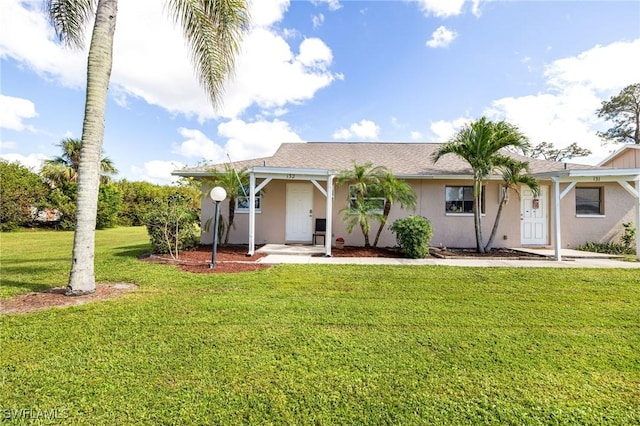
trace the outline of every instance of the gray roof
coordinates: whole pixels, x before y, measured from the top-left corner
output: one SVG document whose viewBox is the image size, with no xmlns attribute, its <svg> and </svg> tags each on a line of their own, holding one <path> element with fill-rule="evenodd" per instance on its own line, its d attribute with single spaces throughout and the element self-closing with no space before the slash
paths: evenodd
<svg viewBox="0 0 640 426">
<path fill-rule="evenodd" d="M 321 169 L 336 171 L 351 169 L 354 161 L 360 165 L 370 161 L 375 166 L 384 166 L 391 170 L 396 176 L 405 177 L 461 175 L 467 177 L 473 173 L 467 162 L 454 155 L 446 155 L 434 164 L 430 155 L 443 144 L 437 143 L 416 143 L 310 142 L 308 143 L 283 143 L 273 156 L 230 163 L 235 168 L 269 167 L 280 168 Z M 522 161 L 529 161 L 531 174 L 559 171 L 566 168 L 575 170 L 598 169 L 597 166 L 564 163 L 538 159 L 534 159 L 510 152 L 504 153 Z M 201 176 L 212 170 L 223 170 L 224 164 L 217 164 L 190 168 L 174 171 L 174 175 L 189 176 Z"/>
</svg>

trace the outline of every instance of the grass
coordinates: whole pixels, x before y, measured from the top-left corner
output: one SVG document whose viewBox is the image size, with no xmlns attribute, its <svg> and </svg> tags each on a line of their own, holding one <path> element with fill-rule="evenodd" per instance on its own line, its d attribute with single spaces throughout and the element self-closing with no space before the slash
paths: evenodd
<svg viewBox="0 0 640 426">
<path fill-rule="evenodd" d="M 637 270 L 548 269 L 290 265 L 252 273 L 229 275 L 200 275 L 182 272 L 171 266 L 140 263 L 135 256 L 149 249 L 143 228 L 122 228 L 97 232 L 96 274 L 100 282 L 135 282 L 141 289 L 120 299 L 23 315 L 1 316 L 0 391 L 1 417 L 27 423 L 37 416 L 42 423 L 109 424 L 462 424 L 488 423 L 535 424 L 631 424 L 640 422 L 640 278 Z M 72 235 L 64 232 L 23 232 L 2 235 L 2 297 L 66 284 Z"/>
</svg>

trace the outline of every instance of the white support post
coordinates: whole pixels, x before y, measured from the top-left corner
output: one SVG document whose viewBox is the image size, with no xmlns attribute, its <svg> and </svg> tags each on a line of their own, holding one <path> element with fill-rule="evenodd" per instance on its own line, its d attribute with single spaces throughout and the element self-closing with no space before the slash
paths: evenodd
<svg viewBox="0 0 640 426">
<path fill-rule="evenodd" d="M 325 257 L 331 257 L 332 239 L 332 217 L 333 183 L 334 175 L 330 175 L 327 177 L 326 198 L 326 215 L 325 246 Z"/>
<path fill-rule="evenodd" d="M 636 257 L 640 262 L 640 177 L 639 175 L 635 181 L 636 196 L 637 194 L 636 205 L 636 216 L 635 220 L 636 236 Z"/>
<path fill-rule="evenodd" d="M 249 206 L 249 239 L 248 256 L 253 256 L 255 251 L 255 196 L 256 190 L 255 186 L 256 182 L 255 175 L 252 171 L 250 174 L 250 183 Z"/>
<path fill-rule="evenodd" d="M 554 242 L 554 247 L 555 257 L 556 261 L 562 261 L 561 254 L 562 243 L 561 240 L 561 231 L 560 204 L 561 200 L 560 187 L 560 182 L 559 178 L 552 178 L 554 185 L 554 235 L 555 233 Z"/>
</svg>

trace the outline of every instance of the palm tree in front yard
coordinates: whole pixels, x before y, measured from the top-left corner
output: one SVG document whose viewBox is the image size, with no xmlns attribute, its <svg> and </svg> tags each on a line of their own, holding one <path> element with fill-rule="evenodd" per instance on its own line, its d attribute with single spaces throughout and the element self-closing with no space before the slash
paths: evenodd
<svg viewBox="0 0 640 426">
<path fill-rule="evenodd" d="M 95 231 L 100 170 L 100 157 L 102 151 L 107 94 L 112 67 L 114 38 L 118 0 L 46 0 L 46 7 L 52 24 L 59 38 L 69 46 L 81 47 L 84 43 L 83 30 L 86 24 L 93 21 L 93 29 L 88 56 L 86 97 L 81 146 L 78 164 L 78 190 L 76 223 L 73 246 L 71 270 L 66 295 L 78 295 L 95 292 L 94 256 L 95 250 Z M 181 26 L 197 73 L 198 80 L 208 93 L 214 107 L 220 103 L 224 81 L 233 69 L 241 37 L 246 30 L 249 22 L 247 0 L 166 0 L 167 9 L 173 21 Z"/>
<path fill-rule="evenodd" d="M 476 244 L 476 248 L 479 253 L 485 253 L 485 246 L 483 242 L 481 213 L 482 209 L 481 203 L 484 183 L 491 173 L 500 167 L 508 165 L 511 160 L 503 151 L 508 148 L 514 148 L 519 149 L 526 153 L 529 147 L 528 139 L 517 127 L 504 121 L 492 122 L 483 117 L 481 119 L 466 125 L 455 134 L 450 141 L 443 145 L 432 154 L 432 159 L 434 163 L 447 154 L 453 154 L 465 160 L 471 166 L 473 175 L 473 195 L 474 199 L 473 210 Z"/>
<path fill-rule="evenodd" d="M 354 161 L 352 169 L 344 170 L 338 173 L 337 180 L 338 185 L 348 184 L 347 195 L 347 207 L 342 210 L 343 216 L 343 220 L 347 225 L 347 230 L 350 234 L 357 224 L 360 228 L 364 237 L 365 247 L 370 247 L 369 237 L 370 225 L 370 219 L 374 219 L 378 220 L 380 216 L 368 198 L 371 187 L 374 187 L 382 181 L 387 169 L 381 166 L 374 167 L 371 162 L 360 165 Z"/>
<path fill-rule="evenodd" d="M 499 206 L 491 233 L 488 241 L 485 247 L 485 252 L 490 252 L 497 231 L 503 208 L 506 204 L 508 200 L 508 192 L 514 190 L 519 196 L 518 186 L 525 185 L 537 196 L 539 192 L 539 185 L 537 180 L 528 174 L 529 170 L 529 163 L 513 159 L 502 167 L 502 174 L 504 186 L 504 190 L 501 189 Z"/>
<path fill-rule="evenodd" d="M 212 187 L 217 186 L 224 188 L 227 194 L 228 202 L 228 217 L 223 244 L 228 245 L 229 238 L 232 228 L 235 228 L 234 222 L 235 218 L 236 200 L 240 194 L 244 194 L 244 190 L 249 184 L 249 174 L 246 168 L 237 171 L 226 163 L 224 172 L 215 171 L 213 177 L 205 179 L 205 182 L 209 183 Z"/>
<path fill-rule="evenodd" d="M 78 174 L 81 148 L 82 143 L 80 139 L 65 138 L 59 145 L 62 150 L 61 155 L 49 160 L 45 160 L 40 174 L 54 186 L 59 186 L 66 182 L 76 182 L 78 178 Z M 111 179 L 111 175 L 116 174 L 117 170 L 109 157 L 103 157 L 100 161 L 100 183 L 109 183 Z"/>
<path fill-rule="evenodd" d="M 387 171 L 380 183 L 377 186 L 385 200 L 382 214 L 380 218 L 380 224 L 373 243 L 373 247 L 377 247 L 380 236 L 389 216 L 392 205 L 398 203 L 405 209 L 415 210 L 417 203 L 417 199 L 416 194 L 412 186 L 405 181 L 396 178 L 391 171 Z"/>
</svg>

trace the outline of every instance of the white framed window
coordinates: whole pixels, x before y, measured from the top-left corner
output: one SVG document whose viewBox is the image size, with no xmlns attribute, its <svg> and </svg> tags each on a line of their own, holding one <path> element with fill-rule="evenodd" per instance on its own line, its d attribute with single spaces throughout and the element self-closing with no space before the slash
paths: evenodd
<svg viewBox="0 0 640 426">
<path fill-rule="evenodd" d="M 246 197 L 242 191 L 237 195 L 236 200 L 236 212 L 241 213 L 248 213 L 250 204 L 250 197 L 247 195 Z M 261 212 L 261 199 L 262 197 L 259 191 L 255 196 L 255 209 L 256 213 Z M 249 189 L 245 188 L 246 193 L 249 194 Z"/>
<path fill-rule="evenodd" d="M 576 215 L 581 216 L 604 216 L 604 187 L 575 187 L 575 193 Z"/>
<path fill-rule="evenodd" d="M 472 214 L 474 201 L 473 190 L 473 186 L 445 186 L 445 213 L 450 214 Z M 481 203 L 481 213 L 485 214 L 485 192 L 483 187 Z"/>
<path fill-rule="evenodd" d="M 386 200 L 382 195 L 382 191 L 370 187 L 364 199 L 364 201 L 368 207 L 368 212 L 375 214 L 382 214 Z M 349 206 L 350 210 L 357 210 L 357 197 L 356 190 L 354 185 L 349 185 Z"/>
</svg>

